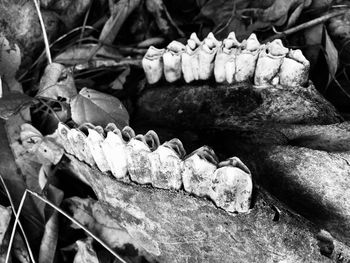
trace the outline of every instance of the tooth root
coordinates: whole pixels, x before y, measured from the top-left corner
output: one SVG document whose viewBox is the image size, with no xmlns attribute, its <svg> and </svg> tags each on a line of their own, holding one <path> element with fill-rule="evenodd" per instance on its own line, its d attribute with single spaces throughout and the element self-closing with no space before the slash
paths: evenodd
<svg viewBox="0 0 350 263">
<path fill-rule="evenodd" d="M 195 33 L 192 33 L 189 40 L 187 42 L 187 46 L 186 44 L 185 50 L 182 54 L 181 63 L 181 65 L 183 77 L 186 83 L 189 83 L 195 80 L 199 80 L 199 74 L 198 69 L 199 71 L 198 56 L 198 51 L 201 44 L 201 41 L 200 41 Z"/>
<path fill-rule="evenodd" d="M 308 83 L 309 71 L 310 65 L 309 61 L 305 58 L 300 50 L 290 50 L 288 54 L 284 59 L 281 66 L 279 74 L 280 78 L 280 84 L 288 86 L 303 86 Z"/>
<path fill-rule="evenodd" d="M 126 145 L 122 138 L 120 130 L 116 128 L 112 131 L 108 131 L 106 139 L 102 142 L 102 148 L 104 155 L 112 173 L 117 180 L 127 181 L 127 164 L 126 149 Z M 111 126 L 107 126 L 106 128 L 112 128 Z"/>
<path fill-rule="evenodd" d="M 166 189 L 172 189 L 179 190 L 182 185 L 182 181 L 183 163 L 181 158 L 184 154 L 184 150 L 181 142 L 177 139 L 173 139 L 169 141 L 158 147 L 158 149 L 151 153 L 150 158 L 152 165 L 152 185 L 157 188 Z"/>
<path fill-rule="evenodd" d="M 206 80 L 210 78 L 213 74 L 214 70 L 214 62 L 215 56 L 218 50 L 222 43 L 221 41 L 216 40 L 213 34 L 209 33 L 207 37 L 204 40 L 201 46 L 198 51 L 198 57 L 199 75 L 199 79 L 202 80 Z"/>
<path fill-rule="evenodd" d="M 288 52 L 288 49 L 283 46 L 282 41 L 278 39 L 266 45 L 265 48 L 260 51 L 256 67 L 254 79 L 254 84 L 258 86 L 269 85 L 267 84 L 272 84 L 273 80 L 276 81 L 275 78 L 278 74 L 281 65 L 284 58 Z"/>
<path fill-rule="evenodd" d="M 100 171 L 105 172 L 110 170 L 110 168 L 107 161 L 102 149 L 102 144 L 104 140 L 104 137 L 99 132 L 94 129 L 92 129 L 88 128 L 88 135 L 86 139 L 86 143 L 90 151 L 97 166 L 100 170 Z"/>
<path fill-rule="evenodd" d="M 203 146 L 195 151 L 186 158 L 183 162 L 184 166 L 184 170 L 182 176 L 183 183 L 185 191 L 186 191 L 200 197 L 209 197 L 211 186 L 211 180 L 214 173 L 217 168 L 217 158 L 213 150 L 207 146 Z"/>
<path fill-rule="evenodd" d="M 164 52 L 163 56 L 164 70 L 164 74 L 166 81 L 170 82 L 170 83 L 180 79 L 181 77 L 181 56 L 185 49 L 185 46 L 181 43 L 177 41 L 172 41 L 168 46 L 166 51 Z"/>
<path fill-rule="evenodd" d="M 163 59 L 162 57 L 165 50 L 163 49 L 158 49 L 152 46 L 151 46 L 146 53 L 142 60 L 142 64 L 146 77 L 147 80 L 149 84 L 153 84 L 157 82 L 161 79 L 163 72 Z"/>
<path fill-rule="evenodd" d="M 241 162 L 238 158 L 234 158 L 237 159 L 232 162 L 220 164 L 218 169 L 214 173 L 212 181 L 212 190 L 210 193 L 210 197 L 218 207 L 222 208 L 229 212 L 236 212 L 243 213 L 249 211 L 252 192 L 252 179 L 249 170 L 245 170 L 245 166 L 243 163 L 243 169 L 241 169 L 240 164 L 237 164 L 237 160 Z M 236 167 L 234 163 L 235 163 L 236 162 Z"/>
<path fill-rule="evenodd" d="M 249 38 L 247 39 L 245 44 L 245 48 L 239 52 L 238 53 L 236 57 L 236 66 L 235 81 L 238 82 L 243 82 L 253 78 L 256 66 L 257 59 L 259 54 L 260 43 L 257 39 L 255 34 L 251 34 Z"/>
<path fill-rule="evenodd" d="M 137 135 L 129 141 L 126 147 L 127 160 L 127 164 L 129 173 L 131 180 L 140 184 L 151 184 L 151 176 L 152 172 L 150 160 L 150 155 L 151 151 L 147 145 L 143 136 L 144 135 Z"/>
</svg>

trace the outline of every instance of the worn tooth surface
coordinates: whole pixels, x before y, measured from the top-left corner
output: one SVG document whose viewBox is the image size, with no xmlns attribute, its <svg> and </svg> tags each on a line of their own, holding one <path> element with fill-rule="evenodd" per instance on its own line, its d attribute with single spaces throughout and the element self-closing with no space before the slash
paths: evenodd
<svg viewBox="0 0 350 263">
<path fill-rule="evenodd" d="M 112 173 L 117 179 L 122 180 L 127 180 L 127 161 L 126 148 L 126 144 L 122 138 L 121 131 L 113 126 L 107 126 L 105 130 L 108 130 L 106 139 L 102 142 L 102 148 L 104 155 Z M 113 130 L 110 129 L 114 128 Z"/>
<path fill-rule="evenodd" d="M 222 42 L 217 40 L 212 33 L 209 33 L 207 37 L 204 39 L 202 44 L 198 51 L 199 71 L 199 79 L 202 80 L 206 80 L 210 78 L 213 74 L 214 70 L 214 62 L 216 54 L 218 50 L 222 43 Z"/>
<path fill-rule="evenodd" d="M 219 164 L 219 168 L 215 171 L 212 180 L 212 184 L 210 193 L 210 197 L 218 207 L 222 208 L 229 212 L 238 212 L 240 213 L 249 211 L 252 192 L 253 187 L 251 175 L 249 170 L 238 158 L 234 157 Z"/>
<path fill-rule="evenodd" d="M 97 166 L 100 170 L 100 171 L 105 172 L 110 170 L 110 168 L 107 161 L 102 149 L 102 144 L 104 140 L 104 136 L 98 131 L 95 129 L 88 128 L 88 135 L 86 139 L 86 143 L 90 151 Z"/>
<path fill-rule="evenodd" d="M 163 55 L 164 70 L 164 74 L 166 81 L 170 82 L 170 83 L 180 79 L 182 70 L 181 61 L 182 54 L 185 50 L 185 45 L 177 41 L 172 41 L 167 47 L 167 48 Z"/>
<path fill-rule="evenodd" d="M 261 47 L 259 42 L 256 36 L 253 32 L 244 44 L 245 47 L 239 51 L 236 57 L 236 64 L 235 81 L 237 82 L 241 82 L 246 81 L 253 78 L 256 66 L 257 59 L 259 54 L 259 50 Z"/>
<path fill-rule="evenodd" d="M 256 66 L 254 80 L 254 84 L 258 86 L 270 84 L 274 84 L 273 82 L 278 83 L 278 79 L 274 81 L 274 78 L 278 77 L 278 73 L 284 58 L 289 50 L 283 46 L 281 39 L 277 39 L 268 44 L 260 51 Z"/>
<path fill-rule="evenodd" d="M 310 64 L 308 60 L 305 58 L 300 50 L 290 50 L 288 54 L 284 59 L 281 66 L 279 74 L 280 78 L 280 84 L 288 86 L 301 86 L 305 85 L 308 81 Z"/>
<path fill-rule="evenodd" d="M 146 142 L 143 135 L 137 135 L 128 142 L 126 148 L 128 169 L 131 180 L 140 184 L 146 184 L 151 183 L 151 173 L 152 173 L 150 160 L 150 156 L 151 151 Z"/>
<path fill-rule="evenodd" d="M 68 133 L 67 137 L 70 143 L 75 156 L 81 161 L 85 161 L 84 162 L 89 164 L 94 163 L 93 160 L 91 153 L 88 148 L 85 141 L 87 137 L 83 132 L 78 129 L 72 128 Z"/>
<path fill-rule="evenodd" d="M 57 130 L 58 132 L 58 139 L 59 139 L 58 143 L 61 144 L 67 153 L 74 155 L 74 152 L 70 142 L 69 141 L 68 136 L 70 129 L 66 124 L 60 122 L 59 121 Z"/>
<path fill-rule="evenodd" d="M 166 49 L 158 49 L 152 46 L 151 46 L 146 53 L 142 60 L 142 64 L 146 77 L 147 80 L 149 84 L 153 84 L 157 82 L 161 79 L 163 72 L 163 59 L 162 57 L 165 50 Z"/>
<path fill-rule="evenodd" d="M 184 161 L 184 170 L 182 175 L 183 183 L 185 191 L 186 191 L 200 197 L 209 197 L 211 187 L 211 183 L 214 173 L 217 168 L 217 158 L 213 150 L 207 146 L 203 146 L 195 151 L 187 157 Z"/>
<path fill-rule="evenodd" d="M 187 44 L 185 48 L 185 50 L 182 54 L 181 65 L 183 77 L 186 83 L 189 83 L 195 80 L 199 80 L 199 69 L 198 52 L 201 42 L 198 38 L 196 34 L 197 33 L 192 33 L 190 37 L 187 42 Z"/>
<path fill-rule="evenodd" d="M 180 140 L 176 139 L 173 139 L 159 146 L 158 149 L 151 153 L 150 158 L 152 166 L 152 185 L 157 188 L 166 189 L 173 189 L 177 190 L 181 188 L 182 182 L 183 163 L 181 159 L 185 154 L 185 151 L 182 144 Z"/>
</svg>

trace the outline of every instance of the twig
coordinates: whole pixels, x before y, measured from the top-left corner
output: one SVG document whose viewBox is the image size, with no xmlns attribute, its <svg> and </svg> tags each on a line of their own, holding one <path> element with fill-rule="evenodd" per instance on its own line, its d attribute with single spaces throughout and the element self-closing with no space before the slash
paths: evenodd
<svg viewBox="0 0 350 263">
<path fill-rule="evenodd" d="M 39 5 L 37 1 L 38 0 L 33 0 L 34 3 L 37 11 L 38 15 L 42 30 L 43 34 L 43 35 L 45 46 L 46 53 L 49 64 L 53 63 L 52 62 L 52 60 L 49 45 L 50 47 L 47 35 L 45 28 L 45 25 L 41 14 Z"/>
<path fill-rule="evenodd" d="M 18 221 L 18 224 L 23 235 L 27 248 L 31 261 L 34 263 L 36 262 L 33 255 L 31 248 L 23 227 L 20 221 Z M 9 201 L 14 215 L 17 216 L 17 213 L 14 206 L 13 201 L 10 194 L 8 189 L 1 174 L 0 175 L 0 179 L 7 195 Z"/>
<path fill-rule="evenodd" d="M 272 36 L 268 38 L 263 41 L 264 43 L 272 41 L 272 40 L 296 33 L 297 32 L 311 27 L 324 22 L 330 19 L 331 18 L 345 14 L 350 9 L 346 9 L 344 10 L 337 10 L 317 18 L 307 22 L 294 27 L 286 30 L 278 34 Z"/>
</svg>

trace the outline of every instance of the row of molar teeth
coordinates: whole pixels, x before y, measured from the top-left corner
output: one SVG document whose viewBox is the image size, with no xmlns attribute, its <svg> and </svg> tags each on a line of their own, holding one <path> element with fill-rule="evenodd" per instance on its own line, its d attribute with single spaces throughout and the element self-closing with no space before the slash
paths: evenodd
<svg viewBox="0 0 350 263">
<path fill-rule="evenodd" d="M 181 141 L 175 138 L 160 145 L 159 139 L 155 131 L 150 131 L 143 135 L 136 135 L 132 128 L 126 127 L 120 130 L 113 124 L 109 124 L 104 128 L 90 124 L 85 124 L 77 128 L 70 128 L 64 124 L 59 123 L 57 134 L 58 141 L 66 151 L 92 166 L 96 165 L 102 172 L 110 171 L 117 180 L 125 182 L 133 181 L 139 184 L 149 184 L 157 188 L 178 190 L 183 187 L 185 191 L 199 197 L 206 197 L 210 199 L 219 207 L 229 212 L 249 212 L 252 189 L 252 178 L 249 170 L 238 158 L 234 157 L 220 163 L 213 150 L 207 146 L 203 146 L 187 156 Z"/>
<path fill-rule="evenodd" d="M 223 42 L 217 40 L 211 32 L 207 37 L 201 42 L 195 33 L 192 33 L 185 46 L 181 43 L 177 41 L 173 41 L 168 45 L 167 49 L 157 49 L 151 46 L 142 61 L 147 80 L 152 85 L 161 79 L 163 73 L 167 82 L 173 82 L 183 78 L 187 84 L 196 80 L 206 80 L 210 78 L 214 75 L 216 82 L 221 83 L 225 82 L 230 84 L 237 82 L 241 82 L 252 80 L 256 86 L 275 85 L 279 84 L 289 86 L 303 86 L 308 82 L 309 63 L 303 55 L 300 50 L 289 50 L 283 46 L 282 42 L 278 39 L 264 45 L 260 44 L 255 34 L 251 34 L 248 39 L 240 43 L 236 38 L 234 32 L 231 32 Z"/>
</svg>

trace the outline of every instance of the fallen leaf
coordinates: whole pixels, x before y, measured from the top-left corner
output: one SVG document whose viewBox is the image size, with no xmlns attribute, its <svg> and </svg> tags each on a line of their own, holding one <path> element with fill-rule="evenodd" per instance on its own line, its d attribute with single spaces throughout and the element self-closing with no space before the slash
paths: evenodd
<svg viewBox="0 0 350 263">
<path fill-rule="evenodd" d="M 12 249 L 14 257 L 20 262 L 23 263 L 29 263 L 31 262 L 29 254 L 27 250 L 27 248 L 23 240 L 21 235 L 17 232 L 16 231 L 14 238 L 13 246 Z"/>
<path fill-rule="evenodd" d="M 129 76 L 130 72 L 130 67 L 126 67 L 110 85 L 112 90 L 122 90 L 124 85 L 126 81 L 126 78 Z"/>
<path fill-rule="evenodd" d="M 108 214 L 102 209 L 101 204 L 97 201 L 90 198 L 83 199 L 78 197 L 72 197 L 63 201 L 68 207 L 71 212 L 73 217 L 86 227 L 98 237 L 102 239 L 106 244 L 113 248 L 117 247 L 122 248 L 126 244 L 131 242 L 131 238 L 126 230 L 121 226 Z M 72 224 L 72 228 L 80 228 L 76 225 Z"/>
<path fill-rule="evenodd" d="M 2 76 L 4 80 L 9 86 L 11 91 L 15 91 L 20 92 L 22 91 L 22 87 L 20 83 L 16 80 L 15 76 L 18 69 L 21 63 L 21 55 L 19 47 L 15 44 L 11 44 L 3 34 L 4 33 L 0 32 L 0 76 Z"/>
<path fill-rule="evenodd" d="M 33 159 L 41 164 L 57 164 L 63 156 L 64 150 L 56 143 L 54 139 L 49 137 L 45 137 L 35 128 L 31 124 L 25 123 L 21 125 L 20 138 L 25 149 L 31 154 Z"/>
<path fill-rule="evenodd" d="M 11 207 L 5 207 L 1 205 L 0 206 L 0 250 L 1 252 L 4 248 L 6 251 L 6 245 L 4 240 L 6 235 L 9 224 L 11 220 L 12 212 Z"/>
<path fill-rule="evenodd" d="M 73 96 L 77 95 L 77 91 L 74 83 L 74 79 L 72 74 L 69 69 L 65 68 L 63 65 L 56 63 L 51 63 L 46 67 L 43 75 L 40 81 L 39 88 L 38 93 L 37 91 L 36 97 L 45 97 L 57 100 L 59 96 L 60 97 L 64 98 L 69 102 Z"/>
<path fill-rule="evenodd" d="M 327 29 L 324 28 L 324 54 L 327 62 L 329 74 L 328 82 L 327 87 L 329 84 L 334 78 L 338 68 L 339 60 L 338 56 L 338 52 L 333 42 L 329 36 Z"/>
<path fill-rule="evenodd" d="M 99 263 L 96 252 L 95 251 L 92 245 L 93 239 L 90 237 L 88 237 L 88 238 L 84 240 L 80 240 L 76 241 L 77 248 L 77 252 L 74 258 L 74 259 L 73 263 Z"/>
<path fill-rule="evenodd" d="M 92 89 L 83 88 L 78 95 L 73 98 L 70 104 L 71 108 L 72 117 L 73 121 L 79 125 L 88 122 L 103 126 L 103 127 L 112 122 L 116 124 L 119 129 L 121 129 L 126 126 L 129 122 L 129 115 L 126 109 L 119 99 L 113 96 L 103 93 L 97 91 Z"/>
</svg>

